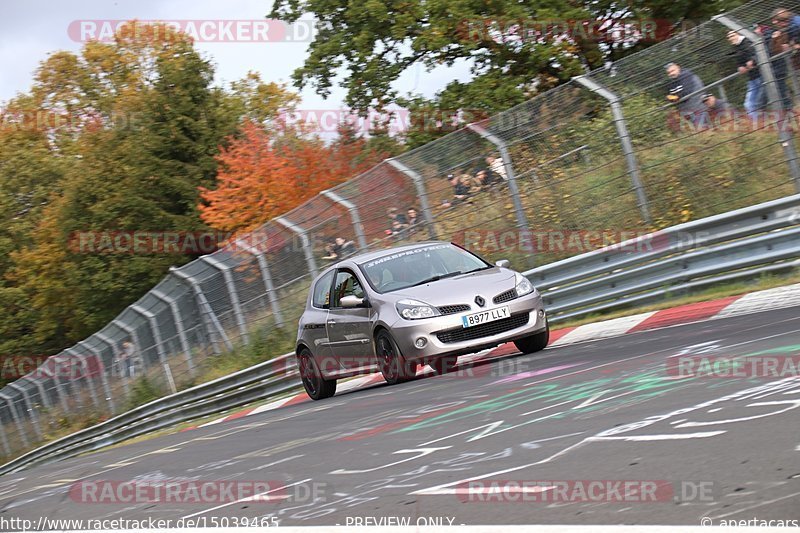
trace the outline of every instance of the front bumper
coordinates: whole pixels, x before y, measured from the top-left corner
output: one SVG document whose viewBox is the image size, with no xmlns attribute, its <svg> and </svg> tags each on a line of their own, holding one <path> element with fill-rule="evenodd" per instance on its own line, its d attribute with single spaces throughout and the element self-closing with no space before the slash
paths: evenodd
<svg viewBox="0 0 800 533">
<path fill-rule="evenodd" d="M 460 355 L 474 352 L 544 331 L 547 326 L 546 316 L 539 292 L 529 294 L 501 304 L 489 304 L 485 308 L 475 309 L 466 312 L 417 320 L 400 319 L 389 328 L 403 355 L 408 361 L 416 361 L 448 355 Z M 465 314 L 475 313 L 479 310 L 488 310 L 508 305 L 512 319 L 508 324 L 509 329 L 493 334 L 490 321 L 484 331 L 489 334 L 466 340 L 456 340 L 444 343 L 437 333 L 447 332 L 456 334 L 441 335 L 445 338 L 457 339 L 461 333 L 470 334 L 472 329 L 482 327 L 463 328 L 461 317 Z M 416 348 L 415 341 L 421 337 L 425 338 L 427 342 L 424 348 Z M 527 314 L 527 322 L 517 326 L 513 324 L 521 323 Z"/>
</svg>

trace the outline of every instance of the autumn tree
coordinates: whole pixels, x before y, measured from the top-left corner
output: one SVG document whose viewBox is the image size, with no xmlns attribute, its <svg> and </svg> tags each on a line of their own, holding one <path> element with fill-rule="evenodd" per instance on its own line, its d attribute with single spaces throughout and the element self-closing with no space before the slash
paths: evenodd
<svg viewBox="0 0 800 533">
<path fill-rule="evenodd" d="M 317 137 L 287 133 L 269 132 L 259 125 L 251 122 L 244 126 L 242 136 L 231 141 L 218 157 L 219 169 L 216 189 L 203 188 L 201 194 L 203 202 L 200 206 L 202 219 L 210 226 L 224 231 L 241 231 L 251 229 L 293 208 L 322 191 L 349 179 L 371 167 L 385 157 L 385 153 L 369 148 L 366 140 L 351 133 L 340 136 L 336 142 L 327 145 Z"/>
</svg>

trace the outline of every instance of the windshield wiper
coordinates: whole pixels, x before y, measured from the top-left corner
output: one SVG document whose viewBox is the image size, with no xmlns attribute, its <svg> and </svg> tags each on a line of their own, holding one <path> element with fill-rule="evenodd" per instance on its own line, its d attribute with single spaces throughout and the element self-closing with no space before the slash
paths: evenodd
<svg viewBox="0 0 800 533">
<path fill-rule="evenodd" d="M 436 275 L 430 278 L 421 281 L 411 285 L 408 287 L 413 287 L 428 283 L 442 279 L 455 276 L 462 274 L 462 271 L 456 271 L 445 274 Z"/>
</svg>

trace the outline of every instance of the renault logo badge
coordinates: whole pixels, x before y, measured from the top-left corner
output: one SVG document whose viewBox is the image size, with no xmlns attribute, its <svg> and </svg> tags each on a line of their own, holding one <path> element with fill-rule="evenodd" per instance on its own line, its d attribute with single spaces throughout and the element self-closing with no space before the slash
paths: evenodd
<svg viewBox="0 0 800 533">
<path fill-rule="evenodd" d="M 483 307 L 485 305 L 485 301 L 484 298 L 479 295 L 477 296 L 476 296 L 474 301 L 479 307 Z"/>
</svg>

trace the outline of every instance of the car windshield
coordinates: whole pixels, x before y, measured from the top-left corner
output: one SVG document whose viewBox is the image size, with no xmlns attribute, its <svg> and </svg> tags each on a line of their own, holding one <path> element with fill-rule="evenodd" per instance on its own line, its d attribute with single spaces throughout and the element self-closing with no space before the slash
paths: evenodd
<svg viewBox="0 0 800 533">
<path fill-rule="evenodd" d="M 371 260 L 361 265 L 363 271 L 377 292 L 382 293 L 395 291 L 448 277 L 464 274 L 492 267 L 488 263 L 476 256 L 460 248 L 450 244 L 440 244 L 421 247 L 392 253 L 376 259 Z"/>
</svg>

